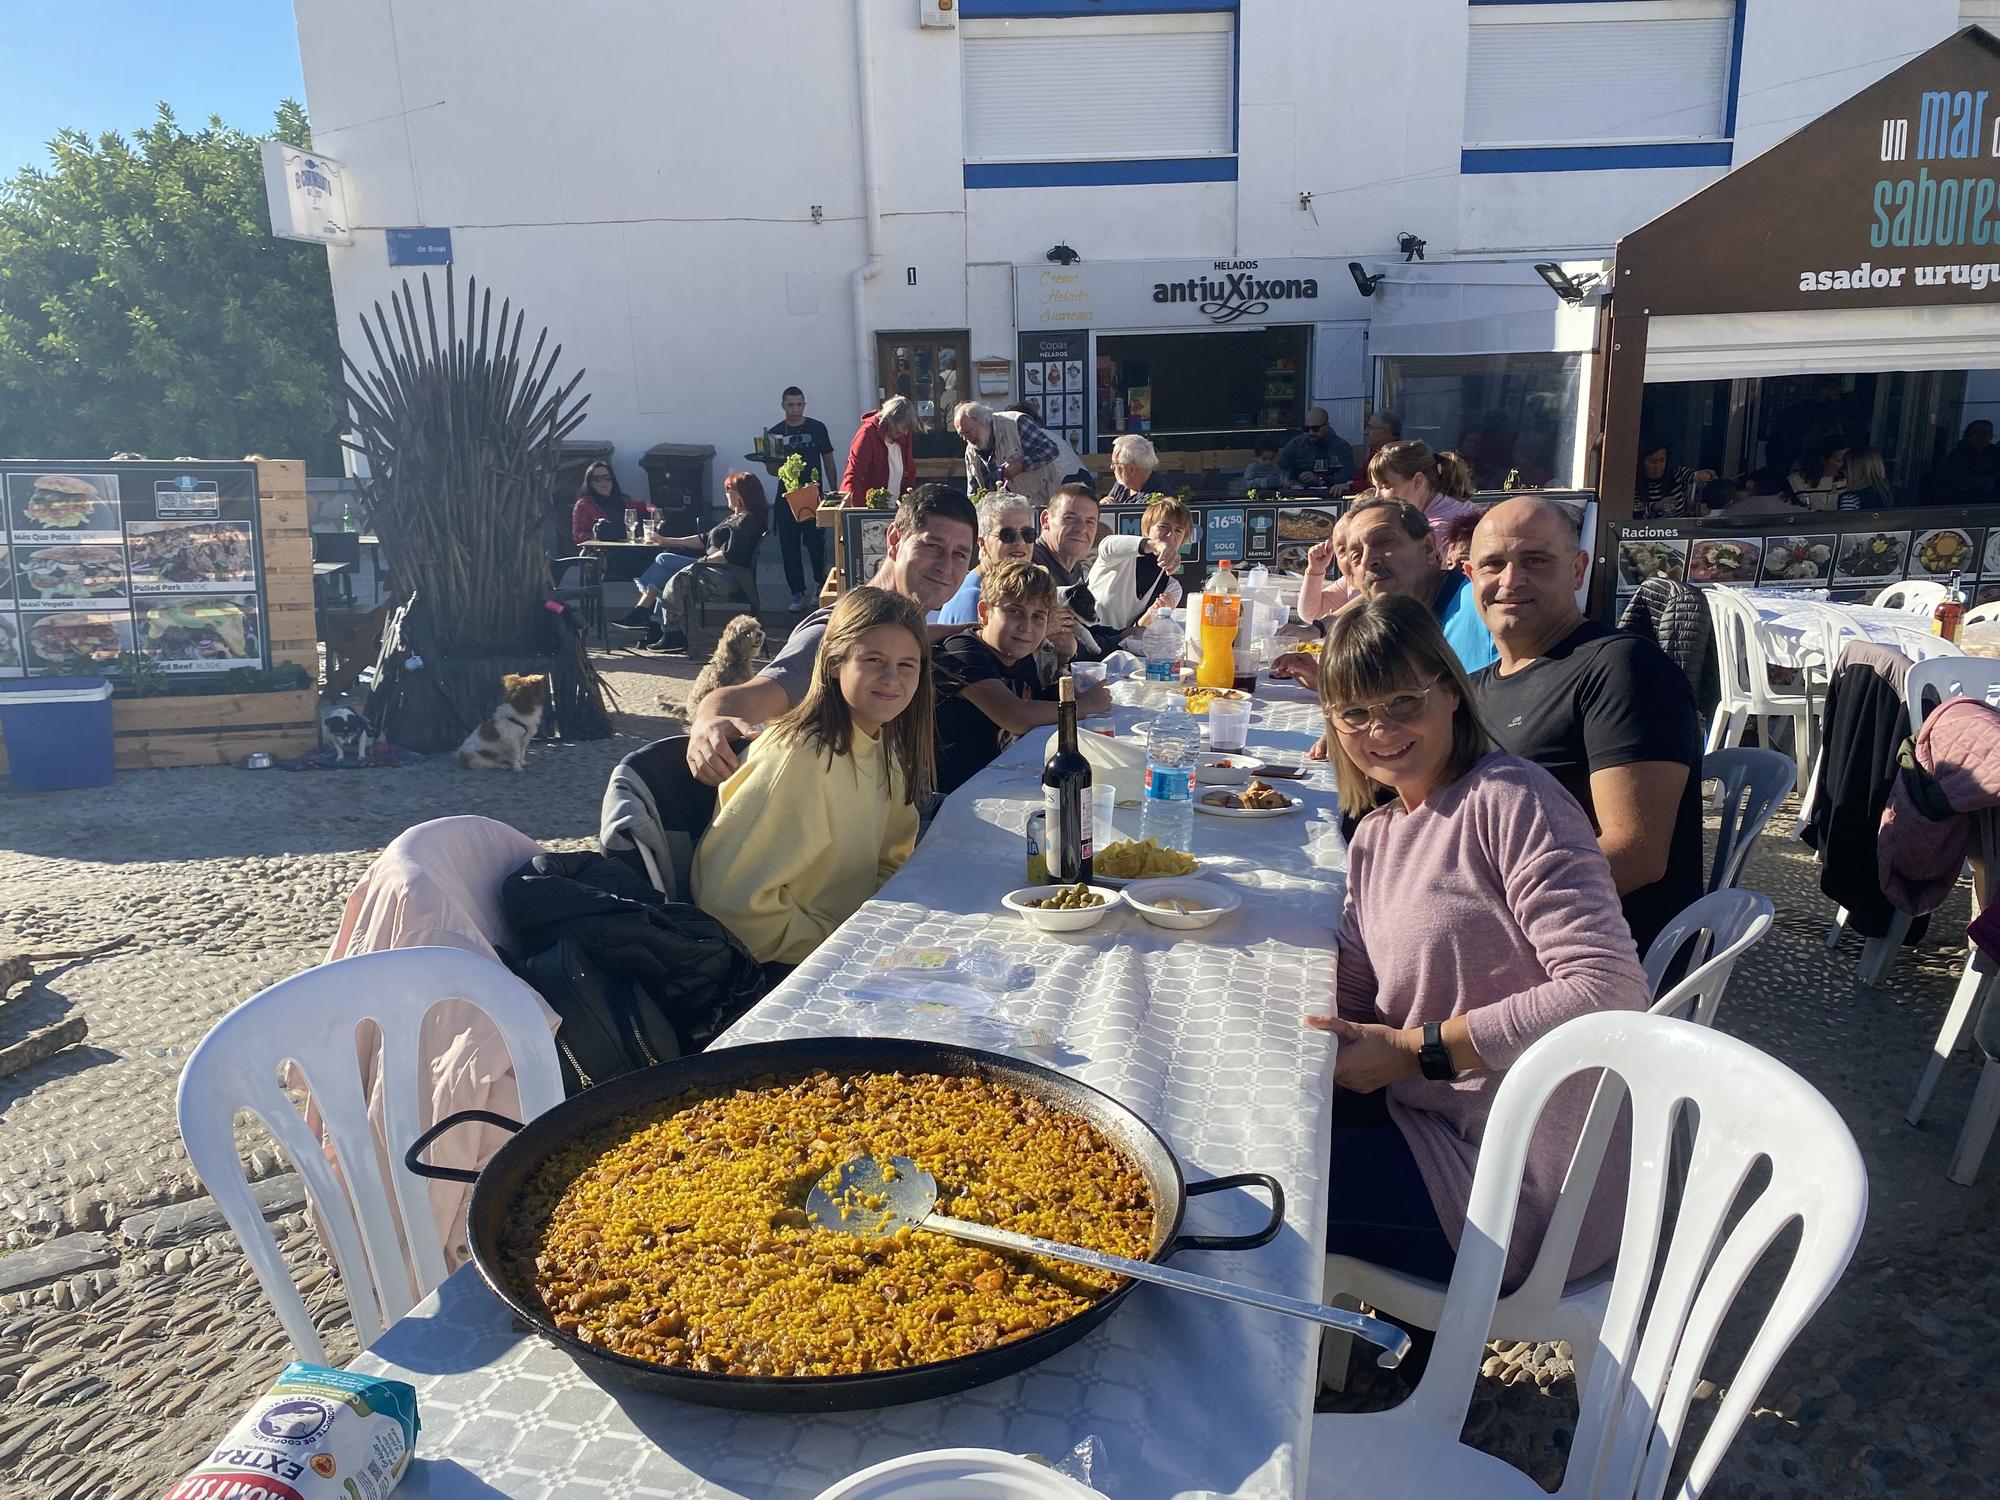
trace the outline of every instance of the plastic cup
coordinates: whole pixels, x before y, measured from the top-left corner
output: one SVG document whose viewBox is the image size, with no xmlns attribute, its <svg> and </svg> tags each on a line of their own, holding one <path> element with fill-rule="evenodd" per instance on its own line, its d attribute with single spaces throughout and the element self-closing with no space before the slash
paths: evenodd
<svg viewBox="0 0 2000 1500">
<path fill-rule="evenodd" d="M 1103 848 L 1116 841 L 1113 828 L 1116 799 L 1116 788 L 1107 783 L 1092 785 L 1092 840 L 1094 848 Z"/>
<path fill-rule="evenodd" d="M 1107 669 L 1102 662 L 1078 661 L 1072 662 L 1068 670 L 1079 694 L 1104 684 L 1107 678 Z"/>
<path fill-rule="evenodd" d="M 1211 700 L 1208 711 L 1210 748 L 1215 751 L 1239 751 L 1245 748 L 1251 705 L 1243 700 L 1216 698 Z"/>
</svg>

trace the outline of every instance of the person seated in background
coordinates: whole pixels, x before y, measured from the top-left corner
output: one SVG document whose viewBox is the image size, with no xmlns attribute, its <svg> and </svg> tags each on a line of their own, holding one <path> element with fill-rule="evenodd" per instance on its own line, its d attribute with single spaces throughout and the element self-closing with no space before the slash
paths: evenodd
<svg viewBox="0 0 2000 1500">
<path fill-rule="evenodd" d="M 1360 820 L 1349 846 L 1336 963 L 1335 1014 L 1305 1020 L 1337 1035 L 1332 1147 L 1339 1188 L 1328 1205 L 1327 1250 L 1442 1283 L 1450 1279 L 1488 1116 L 1506 1070 L 1531 1044 L 1573 1017 L 1604 1010 L 1641 1011 L 1648 1003 L 1646 980 L 1619 908 L 1610 870 L 1578 805 L 1543 768 L 1493 748 L 1464 674 L 1431 614 L 1412 599 L 1368 598 L 1334 619 L 1326 641 L 1318 684 L 1341 806 Z M 1558 1090 L 1534 1127 L 1502 1286 L 1518 1285 L 1540 1248 L 1595 1089 L 1580 1078 Z M 1627 1154 L 1620 1140 L 1606 1154 L 1599 1186 L 1582 1221 L 1570 1275 L 1607 1263 L 1619 1244 Z"/>
<path fill-rule="evenodd" d="M 815 653 L 810 684 L 800 701 L 753 741 L 742 763 L 720 787 L 715 816 L 696 848 L 692 869 L 695 903 L 730 929 L 763 966 L 770 983 L 806 958 L 899 868 L 913 850 L 919 827 L 918 807 L 934 778 L 932 667 L 921 607 L 908 597 L 868 585 L 849 590 L 832 609 Z"/>
<path fill-rule="evenodd" d="M 1363 441 L 1357 448 L 1356 473 L 1367 476 L 1371 471 L 1374 457 L 1385 447 L 1403 436 L 1401 417 L 1392 411 L 1376 410 L 1369 413 L 1364 422 Z"/>
<path fill-rule="evenodd" d="M 1181 549 L 1193 529 L 1193 516 L 1187 504 L 1172 497 L 1157 497 L 1142 514 L 1140 535 L 1110 535 L 1100 542 L 1088 578 L 1096 609 L 1096 622 L 1101 631 L 1129 633 L 1148 621 L 1156 604 L 1173 609 L 1184 595 L 1178 576 L 1182 561 Z"/>
<path fill-rule="evenodd" d="M 739 767 L 732 743 L 747 738 L 800 702 L 810 687 L 821 642 L 834 611 L 822 607 L 800 621 L 776 656 L 750 681 L 719 688 L 703 697 L 688 728 L 690 773 L 708 785 L 719 785 Z M 971 503 L 954 488 L 927 483 L 904 495 L 887 532 L 885 555 L 869 584 L 916 601 L 920 613 L 940 607 L 957 591 L 973 558 L 977 520 Z M 960 627 L 930 626 L 925 634 L 934 639 Z"/>
<path fill-rule="evenodd" d="M 977 503 L 979 565 L 970 570 L 958 591 L 936 612 L 935 623 L 953 625 L 977 625 L 983 568 L 1007 560 L 1026 561 L 1031 558 L 1036 538 L 1030 503 L 1022 496 L 1003 490 L 986 493 Z"/>
<path fill-rule="evenodd" d="M 1340 514 L 1327 538 L 1311 546 L 1307 552 L 1299 594 L 1294 608 L 1302 621 L 1315 624 L 1351 601 L 1357 595 L 1342 542 L 1351 510 Z M 1336 568 L 1338 576 L 1330 581 L 1326 575 L 1329 567 Z"/>
<path fill-rule="evenodd" d="M 1074 619 L 1075 656 L 1087 660 L 1099 660 L 1104 653 L 1092 628 L 1097 624 L 1097 603 L 1086 576 L 1085 559 L 1099 542 L 1099 503 L 1090 484 L 1075 481 L 1058 488 L 1044 513 L 1042 530 L 1032 552 L 1032 560 L 1047 571 L 1058 588 L 1058 599 Z"/>
<path fill-rule="evenodd" d="M 650 507 L 623 492 L 608 461 L 595 461 L 586 468 L 572 509 L 571 524 L 572 540 L 578 544 L 593 540 L 625 540 L 627 536 L 625 513 L 628 508 L 650 513 Z M 599 535 L 600 524 L 606 532 L 615 531 L 615 535 Z"/>
<path fill-rule="evenodd" d="M 935 719 L 938 791 L 948 795 L 987 766 L 1017 737 L 1056 724 L 1057 687 L 1039 671 L 1035 659 L 1058 607 L 1055 586 L 1046 571 L 1030 563 L 1004 561 L 984 569 L 977 631 L 960 632 L 937 642 L 932 648 L 937 688 Z M 1079 714 L 1108 713 L 1113 703 L 1107 686 L 1100 684 L 1077 693 Z"/>
<path fill-rule="evenodd" d="M 1669 920 L 1704 893 L 1701 779 L 1703 742 L 1692 688 L 1682 670 L 1651 640 L 1584 616 L 1575 597 L 1589 570 L 1576 511 L 1554 500 L 1524 496 L 1495 506 L 1475 531 L 1469 568 L 1477 604 L 1498 650 L 1498 662 L 1472 678 L 1481 713 L 1501 748 L 1540 765 L 1568 790 L 1589 817 L 1620 897 L 1633 939 L 1642 954 Z"/>
<path fill-rule="evenodd" d="M 1466 460 L 1454 451 L 1437 452 L 1419 440 L 1395 440 L 1382 447 L 1370 462 L 1369 478 L 1377 492 L 1412 505 L 1424 515 L 1436 534 L 1440 556 L 1454 568 L 1462 561 L 1466 545 L 1483 508 L 1470 502 L 1475 490 L 1472 470 Z"/>
<path fill-rule="evenodd" d="M 1786 479 L 1787 494 L 1795 507 L 1828 512 L 1837 509 L 1839 493 L 1846 487 L 1843 473 L 1848 453 L 1847 438 L 1841 429 L 1809 432 L 1798 461 Z"/>
<path fill-rule="evenodd" d="M 1325 408 L 1313 407 L 1306 415 L 1303 432 L 1286 443 L 1280 451 L 1278 462 L 1282 484 L 1288 489 L 1309 490 L 1335 494 L 1345 488 L 1353 478 L 1352 445 L 1333 432 Z"/>
<path fill-rule="evenodd" d="M 1720 514 L 1732 518 L 1773 515 L 1796 515 L 1797 508 L 1783 495 L 1783 477 L 1768 469 L 1747 472 L 1734 482 L 1724 477 L 1713 480 L 1703 489 L 1703 503 L 1710 515 Z"/>
<path fill-rule="evenodd" d="M 1278 462 L 1279 450 L 1275 443 L 1261 440 L 1256 448 L 1253 462 L 1246 466 L 1242 477 L 1246 486 L 1252 489 L 1277 489 L 1283 485 L 1283 476 Z"/>
<path fill-rule="evenodd" d="M 1854 511 L 1893 508 L 1896 502 L 1890 488 L 1886 470 L 1881 453 L 1871 446 L 1852 448 L 1848 453 L 1843 475 L 1844 486 L 1837 498 L 1837 510 Z"/>
<path fill-rule="evenodd" d="M 698 600 L 722 589 L 722 580 L 687 568 L 696 561 L 746 570 L 754 569 L 757 550 L 769 525 L 770 508 L 761 482 L 754 473 L 738 470 L 727 475 L 723 483 L 729 515 L 706 534 L 661 539 L 663 549 L 638 577 L 642 592 L 633 610 L 615 623 L 621 628 L 645 630 L 640 646 L 665 651 L 685 651 L 692 607 Z"/>
<path fill-rule="evenodd" d="M 1417 507 L 1385 496 L 1362 501 L 1347 513 L 1346 541 L 1355 588 L 1363 598 L 1407 597 L 1428 608 L 1438 623 L 1466 673 L 1478 672 L 1498 658 L 1494 643 L 1476 608 L 1468 580 L 1462 569 L 1443 565 L 1432 526 Z"/>
<path fill-rule="evenodd" d="M 1090 476 L 1068 444 L 1029 414 L 1009 411 L 996 412 L 980 402 L 962 402 L 952 411 L 951 427 L 965 443 L 964 460 L 968 493 L 1005 489 L 1024 495 L 1033 503 L 1046 504 L 1057 487 L 1076 480 L 1088 481 Z"/>
<path fill-rule="evenodd" d="M 2000 493 L 2000 447 L 1994 444 L 1994 423 L 1978 418 L 1967 425 L 1960 440 L 1946 456 L 1937 475 L 1938 504 L 1988 503 Z"/>
<path fill-rule="evenodd" d="M 1102 505 L 1139 504 L 1145 503 L 1150 483 L 1159 463 L 1157 452 L 1149 439 L 1137 433 L 1125 433 L 1114 439 L 1111 451 L 1111 466 L 1114 482 L 1102 501 Z"/>
<path fill-rule="evenodd" d="M 1700 487 L 1715 478 L 1714 471 L 1673 464 L 1664 441 L 1648 436 L 1642 438 L 1640 464 L 1634 495 L 1635 520 L 1678 519 L 1702 515 Z"/>
</svg>

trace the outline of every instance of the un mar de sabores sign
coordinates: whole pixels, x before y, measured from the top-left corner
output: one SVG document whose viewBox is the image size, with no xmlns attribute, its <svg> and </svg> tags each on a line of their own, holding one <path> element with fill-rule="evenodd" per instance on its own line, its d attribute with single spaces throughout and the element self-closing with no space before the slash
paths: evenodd
<svg viewBox="0 0 2000 1500">
<path fill-rule="evenodd" d="M 1022 335 L 1039 331 L 1305 323 L 1361 315 L 1341 303 L 1341 288 L 1356 297 L 1341 263 L 1314 259 L 1234 259 L 1207 261 L 1081 263 L 1016 267 L 1017 321 Z"/>
<path fill-rule="evenodd" d="M 1941 43 L 1619 243 L 1615 295 L 1626 308 L 1664 314 L 2000 302 L 2000 40 L 1975 27 Z"/>
</svg>

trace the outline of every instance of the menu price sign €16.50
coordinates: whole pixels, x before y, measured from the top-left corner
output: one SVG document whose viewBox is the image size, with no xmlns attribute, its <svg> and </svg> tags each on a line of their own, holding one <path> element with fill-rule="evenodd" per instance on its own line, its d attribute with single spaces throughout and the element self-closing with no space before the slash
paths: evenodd
<svg viewBox="0 0 2000 1500">
<path fill-rule="evenodd" d="M 8 465 L 0 485 L 0 676 L 121 675 L 127 653 L 140 653 L 165 675 L 194 675 L 268 665 L 267 616 L 256 505 L 256 470 L 245 464 L 120 463 L 98 466 Z"/>
</svg>

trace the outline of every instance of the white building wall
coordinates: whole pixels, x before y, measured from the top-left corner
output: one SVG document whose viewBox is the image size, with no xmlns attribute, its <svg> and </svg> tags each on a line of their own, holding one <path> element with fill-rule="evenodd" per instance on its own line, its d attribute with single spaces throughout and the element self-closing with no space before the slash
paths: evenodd
<svg viewBox="0 0 2000 1500">
<path fill-rule="evenodd" d="M 1461 175 L 1466 0 L 1254 0 L 1239 13 L 1239 180 L 1143 187 L 964 189 L 957 31 L 919 29 L 912 0 L 783 0 L 757 7 L 678 0 L 606 0 L 560 8 L 535 0 L 294 0 L 316 146 L 346 164 L 356 244 L 329 250 L 344 346 L 366 362 L 355 319 L 417 270 L 387 266 L 384 227 L 451 227 L 458 276 L 476 275 L 563 343 L 565 370 L 585 366 L 592 408 L 582 434 L 611 440 L 628 486 L 642 450 L 660 440 L 714 443 L 719 475 L 778 412 L 778 390 L 798 382 L 842 445 L 878 391 L 858 378 L 850 277 L 866 256 L 855 64 L 855 6 L 867 6 L 877 140 L 882 267 L 866 295 L 863 333 L 968 329 L 973 357 L 1012 357 L 1014 268 L 1039 268 L 1050 245 L 1065 240 L 1090 261 L 1320 257 L 1378 265 L 1393 258 L 1399 230 L 1425 238 L 1430 260 L 1591 254 L 1715 178 L 1720 167 Z M 1747 159 L 1958 27 L 1956 0 L 1747 0 L 1734 160 Z M 1145 89 L 1144 77 L 1110 77 L 1106 89 Z"/>
</svg>

